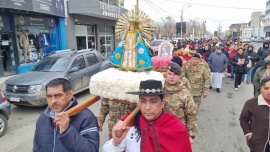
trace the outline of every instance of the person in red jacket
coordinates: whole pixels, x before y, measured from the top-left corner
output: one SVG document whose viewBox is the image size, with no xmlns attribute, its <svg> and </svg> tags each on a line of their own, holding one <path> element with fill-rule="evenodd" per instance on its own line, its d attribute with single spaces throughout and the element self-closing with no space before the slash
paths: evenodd
<svg viewBox="0 0 270 152">
<path fill-rule="evenodd" d="M 233 69 L 233 65 L 231 64 L 231 60 L 233 56 L 237 54 L 237 51 L 238 47 L 236 43 L 231 50 L 228 60 L 228 61 L 230 65 L 231 72 L 231 76 L 230 77 L 233 82 L 234 78 L 234 74 Z"/>
</svg>

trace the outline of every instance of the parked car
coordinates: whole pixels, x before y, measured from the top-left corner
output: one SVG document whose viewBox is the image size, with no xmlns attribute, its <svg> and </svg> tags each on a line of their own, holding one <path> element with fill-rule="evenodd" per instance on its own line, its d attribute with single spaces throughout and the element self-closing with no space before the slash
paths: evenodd
<svg viewBox="0 0 270 152">
<path fill-rule="evenodd" d="M 256 42 L 258 38 L 256 37 L 252 37 L 251 40 L 251 42 Z"/>
<path fill-rule="evenodd" d="M 150 44 L 150 46 L 153 51 L 154 56 L 158 54 L 158 49 L 160 44 L 166 40 L 153 40 Z"/>
<path fill-rule="evenodd" d="M 8 125 L 8 120 L 10 116 L 11 112 L 11 105 L 6 99 L 1 89 L 0 90 L 0 137 L 2 137 L 5 133 L 7 129 Z"/>
<path fill-rule="evenodd" d="M 260 43 L 264 42 L 264 39 L 262 38 L 257 38 L 255 42 Z"/>
<path fill-rule="evenodd" d="M 250 39 L 246 38 L 245 38 L 241 41 L 244 43 L 250 43 L 251 42 Z"/>
<path fill-rule="evenodd" d="M 47 105 L 46 95 L 45 97 L 46 92 L 45 87 L 47 83 L 53 79 L 58 78 L 65 78 L 69 80 L 73 89 L 75 94 L 85 90 L 89 89 L 89 84 L 91 76 L 105 69 L 109 68 L 109 61 L 102 56 L 98 51 L 89 49 L 91 50 L 70 50 L 58 51 L 54 52 L 39 62 L 29 71 L 25 73 L 17 75 L 5 81 L 5 91 L 4 93 L 8 101 L 12 104 L 19 106 L 35 106 L 39 107 L 42 106 Z"/>
</svg>

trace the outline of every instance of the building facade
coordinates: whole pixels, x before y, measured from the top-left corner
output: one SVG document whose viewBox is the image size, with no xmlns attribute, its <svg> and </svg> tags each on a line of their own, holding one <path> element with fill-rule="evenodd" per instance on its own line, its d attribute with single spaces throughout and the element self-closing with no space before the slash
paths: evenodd
<svg viewBox="0 0 270 152">
<path fill-rule="evenodd" d="M 264 27 L 265 37 L 270 37 L 270 0 L 267 0 L 266 4 L 265 19 L 264 23 L 265 23 Z"/>
<path fill-rule="evenodd" d="M 30 70 L 36 63 L 47 56 L 53 51 L 67 48 L 66 38 L 65 19 L 65 9 L 64 0 L 1 0 L 0 5 L 0 51 L 1 55 L 0 60 L 0 77 L 14 74 L 19 73 L 23 73 Z"/>
<path fill-rule="evenodd" d="M 115 35 L 115 25 L 121 14 L 125 13 L 127 10 L 119 6 L 123 6 L 123 1 L 119 1 L 112 3 L 107 0 L 69 0 L 68 3 L 67 34 L 68 44 L 68 48 L 75 49 L 89 49 L 93 48 L 99 51 L 106 57 L 109 57 L 115 49 L 117 42 Z M 118 3 L 120 5 L 111 5 Z"/>
<path fill-rule="evenodd" d="M 255 28 L 261 26 L 259 25 L 262 19 L 262 12 L 260 11 L 254 11 L 256 12 L 252 12 L 251 17 L 251 19 L 250 26 Z"/>
</svg>

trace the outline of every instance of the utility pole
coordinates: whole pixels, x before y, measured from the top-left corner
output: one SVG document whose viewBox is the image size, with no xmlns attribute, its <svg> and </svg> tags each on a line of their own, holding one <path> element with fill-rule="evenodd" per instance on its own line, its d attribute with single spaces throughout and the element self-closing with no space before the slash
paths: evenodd
<svg viewBox="0 0 270 152">
<path fill-rule="evenodd" d="M 182 7 L 181 12 L 181 23 L 180 21 L 181 27 L 181 39 L 183 36 L 183 30 L 182 32 L 183 24 L 182 26 L 183 22 L 183 11 L 185 6 L 188 5 L 186 8 L 191 6 L 190 3 L 187 3 Z"/>
</svg>

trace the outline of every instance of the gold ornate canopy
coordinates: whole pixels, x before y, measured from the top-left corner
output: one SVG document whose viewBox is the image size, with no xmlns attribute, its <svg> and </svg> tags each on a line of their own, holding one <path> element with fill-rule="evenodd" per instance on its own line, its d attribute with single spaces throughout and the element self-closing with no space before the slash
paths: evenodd
<svg viewBox="0 0 270 152">
<path fill-rule="evenodd" d="M 116 24 L 115 30 L 117 39 L 122 39 L 122 37 L 128 29 L 130 25 L 135 23 L 135 25 L 137 29 L 141 34 L 142 37 L 150 41 L 152 38 L 153 33 L 156 28 L 154 25 L 154 21 L 145 13 L 135 8 L 135 9 L 129 11 L 121 15 Z"/>
</svg>

